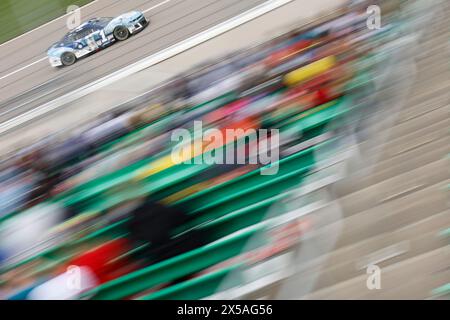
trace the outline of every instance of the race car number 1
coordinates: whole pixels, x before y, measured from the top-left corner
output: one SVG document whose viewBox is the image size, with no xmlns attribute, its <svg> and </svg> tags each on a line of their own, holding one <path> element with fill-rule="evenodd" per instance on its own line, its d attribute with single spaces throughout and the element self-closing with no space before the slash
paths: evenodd
<svg viewBox="0 0 450 320">
<path fill-rule="evenodd" d="M 99 47 L 102 43 L 106 43 L 108 40 L 105 35 L 104 30 L 100 31 L 100 32 L 93 34 L 87 38 L 87 43 L 90 49 L 93 50 L 98 49 Z M 101 40 L 97 41 L 95 39 L 97 35 L 99 35 L 101 36 Z"/>
<path fill-rule="evenodd" d="M 108 41 L 107 36 L 106 38 L 105 31 L 103 30 L 100 31 L 100 35 L 102 38 L 102 42 L 105 43 Z"/>
</svg>

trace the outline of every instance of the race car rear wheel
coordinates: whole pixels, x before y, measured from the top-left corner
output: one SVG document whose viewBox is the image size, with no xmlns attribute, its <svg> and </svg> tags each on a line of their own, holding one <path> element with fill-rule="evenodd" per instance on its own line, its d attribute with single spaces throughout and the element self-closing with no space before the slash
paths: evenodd
<svg viewBox="0 0 450 320">
<path fill-rule="evenodd" d="M 121 41 L 126 40 L 129 36 L 129 30 L 124 26 L 119 26 L 115 28 L 113 33 L 116 40 Z"/>
<path fill-rule="evenodd" d="M 74 53 L 70 52 L 64 52 L 61 57 L 61 61 L 64 66 L 68 66 L 74 64 L 76 61 L 76 57 Z"/>
</svg>

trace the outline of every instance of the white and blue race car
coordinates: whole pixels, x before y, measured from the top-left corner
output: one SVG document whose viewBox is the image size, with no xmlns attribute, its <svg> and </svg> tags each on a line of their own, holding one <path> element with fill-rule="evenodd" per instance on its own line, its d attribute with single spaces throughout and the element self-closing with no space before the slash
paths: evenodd
<svg viewBox="0 0 450 320">
<path fill-rule="evenodd" d="M 114 18 L 97 18 L 91 19 L 65 35 L 62 40 L 54 44 L 48 49 L 47 53 L 51 66 L 55 67 L 62 66 L 68 66 L 74 64 L 78 59 L 98 51 L 112 44 L 117 41 L 123 41 L 129 38 L 129 36 L 143 30 L 149 23 L 143 14 L 137 10 L 132 12 L 126 13 Z"/>
</svg>

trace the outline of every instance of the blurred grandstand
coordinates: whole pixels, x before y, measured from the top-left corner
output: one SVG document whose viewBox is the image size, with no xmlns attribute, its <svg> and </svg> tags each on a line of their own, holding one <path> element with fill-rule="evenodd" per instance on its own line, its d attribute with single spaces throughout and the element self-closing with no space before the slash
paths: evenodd
<svg viewBox="0 0 450 320">
<path fill-rule="evenodd" d="M 221 299 L 431 298 L 448 296 L 448 228 L 450 224 L 447 199 L 448 181 L 448 35 L 449 4 L 444 2 L 382 0 L 376 1 L 354 1 L 317 21 L 250 48 L 201 65 L 161 87 L 75 131 L 48 137 L 2 161 L 0 175 L 0 293 L 2 299 Z M 279 161 L 268 165 L 247 162 L 243 164 L 175 164 L 171 157 L 174 146 L 170 133 L 181 127 L 192 131 L 194 120 L 201 120 L 206 128 L 279 129 Z M 366 268 L 374 263 L 382 269 L 381 290 L 368 290 Z M 367 5 L 379 4 L 382 14 L 382 28 L 372 30 L 367 27 Z M 244 134 L 228 144 L 243 143 L 251 149 L 254 137 Z M 278 165 L 277 174 L 263 175 L 263 170 Z M 226 144 L 218 144 L 213 150 L 225 154 Z M 190 158 L 201 158 L 205 147 L 199 153 L 191 152 Z"/>
</svg>

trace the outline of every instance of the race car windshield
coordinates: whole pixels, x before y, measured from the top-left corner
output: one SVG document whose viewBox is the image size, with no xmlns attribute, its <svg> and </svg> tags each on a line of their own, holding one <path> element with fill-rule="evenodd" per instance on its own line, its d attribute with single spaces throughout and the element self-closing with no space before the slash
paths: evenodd
<svg viewBox="0 0 450 320">
<path fill-rule="evenodd" d="M 96 22 L 96 24 L 103 27 L 107 25 L 112 19 L 113 21 L 113 18 L 111 17 L 105 17 L 101 18 L 98 18 Z"/>
<path fill-rule="evenodd" d="M 72 32 L 67 34 L 63 37 L 62 42 L 71 42 L 76 40 L 77 39 L 76 34 L 77 33 Z"/>
<path fill-rule="evenodd" d="M 63 39 L 63 42 L 72 42 L 83 38 L 87 36 L 92 33 L 94 29 L 91 27 L 86 27 L 82 29 L 81 30 L 68 33 Z"/>
<path fill-rule="evenodd" d="M 65 42 L 73 42 L 75 41 L 83 38 L 89 34 L 91 30 L 87 29 L 86 30 L 82 30 L 75 32 L 68 33 L 63 39 L 62 41 Z"/>
</svg>

